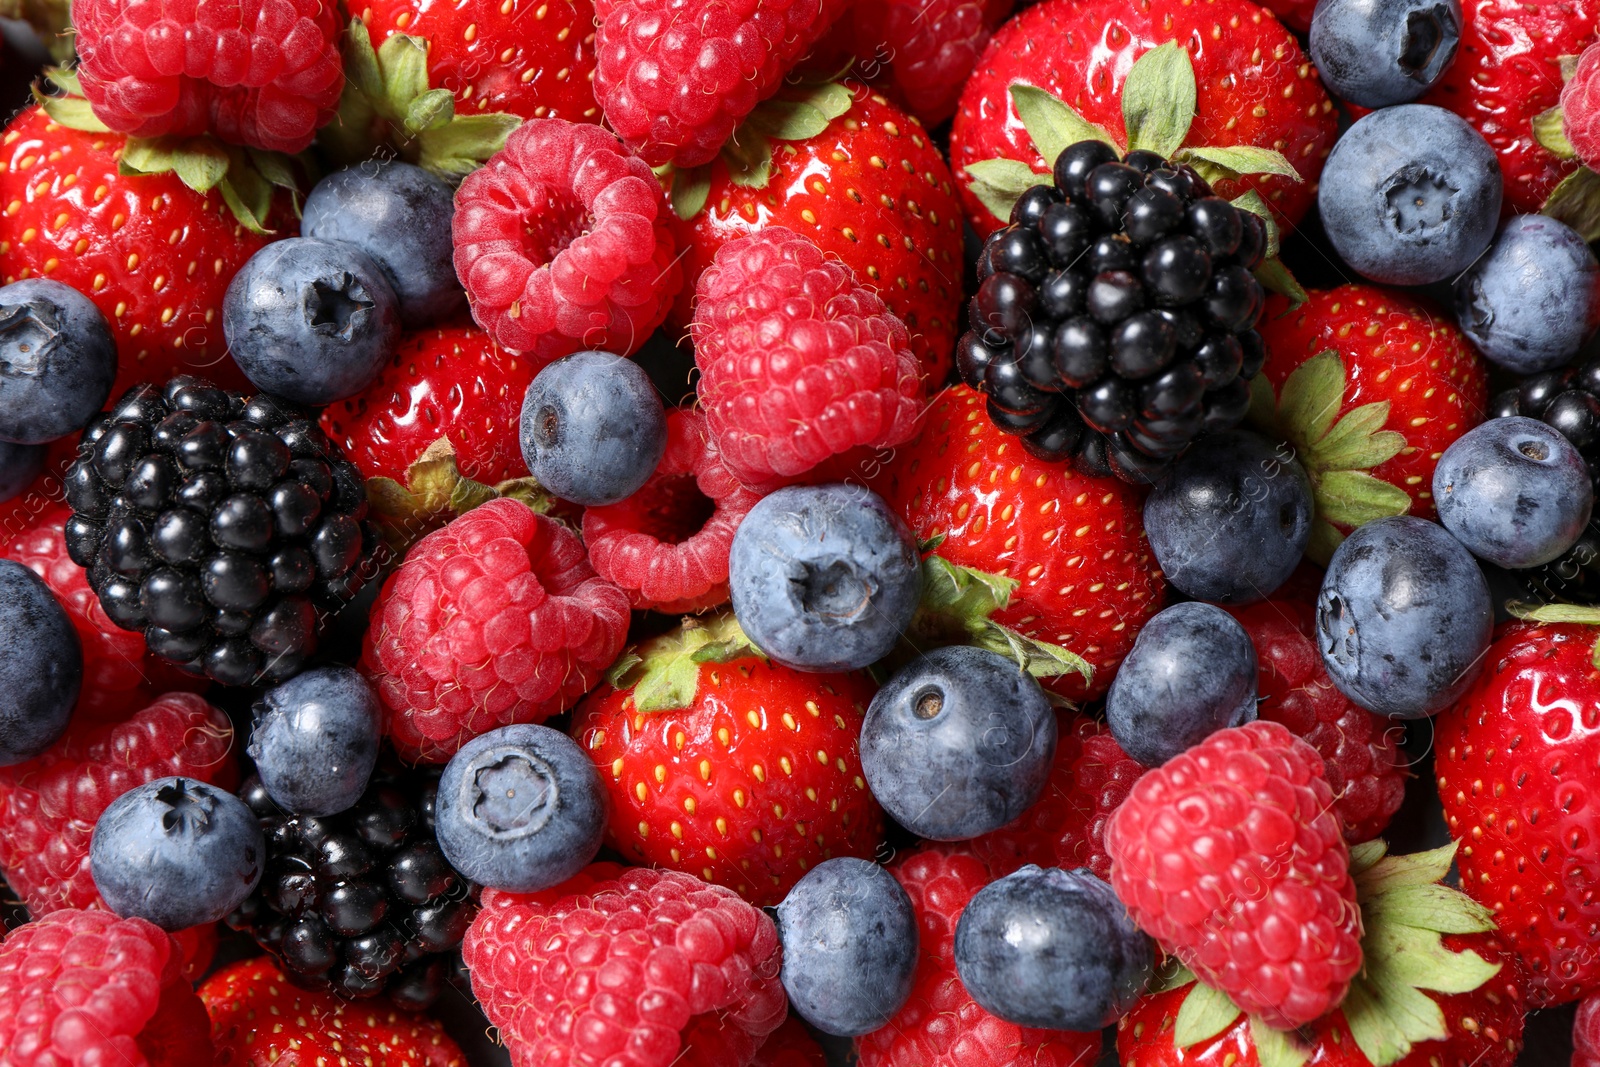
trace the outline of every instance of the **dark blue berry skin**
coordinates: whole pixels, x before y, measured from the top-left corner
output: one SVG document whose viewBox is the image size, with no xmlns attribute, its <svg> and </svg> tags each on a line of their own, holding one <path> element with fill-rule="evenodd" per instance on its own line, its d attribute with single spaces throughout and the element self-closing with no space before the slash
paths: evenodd
<svg viewBox="0 0 1600 1067">
<path fill-rule="evenodd" d="M 1594 501 L 1593 485 L 1586 461 L 1574 446 L 1556 430 L 1539 421 L 1521 416 L 1490 420 L 1457 439 L 1443 454 L 1434 474 L 1433 491 L 1441 523 L 1478 558 L 1508 569 L 1540 566 L 1563 556 L 1577 541 L 1588 525 Z"/>
<path fill-rule="evenodd" d="M 82 676 L 81 644 L 67 614 L 46 584 L 28 568 L 11 560 L 0 560 L 0 659 L 0 767 L 20 763 L 45 751 L 65 731 L 78 695 Z"/>
<path fill-rule="evenodd" d="M 1155 557 L 1171 584 L 1189 597 L 1219 603 L 1245 604 L 1266 598 L 1288 578 L 1303 555 L 1312 528 L 1313 502 L 1310 482 L 1300 465 L 1284 451 L 1253 433 L 1237 431 L 1202 438 L 1178 461 L 1145 501 L 1144 522 Z"/>
<path fill-rule="evenodd" d="M 632 360 L 604 352 L 581 352 L 556 361 L 540 371 L 525 394 L 520 423 L 520 445 L 530 471 L 542 486 L 560 498 L 588 507 L 615 503 L 635 493 L 652 476 L 664 453 L 667 439 L 665 414 L 661 399 L 642 368 Z"/>
<path fill-rule="evenodd" d="M 328 816 L 347 810 L 362 797 L 376 763 L 381 735 L 381 708 L 369 682 L 355 670 L 342 665 L 309 670 L 266 692 L 256 706 L 254 727 L 247 750 L 270 797 L 286 811 L 301 815 Z"/>
<path fill-rule="evenodd" d="M 1485 577 L 1468 551 L 1440 525 L 1408 515 L 1372 521 L 1353 532 L 1332 554 L 1317 601 L 1318 642 L 1322 660 L 1335 686 L 1354 702 L 1374 712 L 1402 719 L 1429 717 L 1453 703 L 1478 676 L 1493 630 L 1493 609 Z"/>
<path fill-rule="evenodd" d="M 1242 725 L 1256 718 L 1257 659 L 1253 644 L 1241 625 L 1221 608 L 1198 602 L 1184 602 L 1162 610 L 1144 626 L 1112 682 L 1106 701 L 1106 717 L 1114 738 L 1129 755 L 1147 767 L 1157 767 L 1221 729 Z"/>
<path fill-rule="evenodd" d="M 876 863 L 850 856 L 827 860 L 806 873 L 775 909 L 775 920 L 784 949 L 780 977 L 793 1009 L 815 1028 L 834 1036 L 850 1037 L 868 1033 L 886 1025 L 910 995 L 918 954 L 919 939 L 915 914 L 905 891 L 891 874 Z"/>
<path fill-rule="evenodd" d="M 255 254 L 235 276 L 223 300 L 224 331 L 231 355 L 251 382 L 261 389 L 302 404 L 319 406 L 352 396 L 374 381 L 392 354 L 401 329 L 398 300 L 383 270 L 373 259 L 354 246 L 303 237 L 274 242 Z"/>
<path fill-rule="evenodd" d="M 963 910 L 955 932 L 954 957 L 962 983 L 978 1004 L 994 1015 L 1022 1026 L 1077 1031 L 1096 1031 L 1117 1021 L 1143 993 L 1154 972 L 1154 943 L 1136 927 L 1109 885 L 1084 869 L 1070 871 L 1028 865 L 980 890 Z"/>
<path fill-rule="evenodd" d="M 742 521 L 734 537 L 729 563 L 732 607 L 746 635 L 770 658 L 795 670 L 835 672 L 867 667 L 891 651 L 915 610 L 921 593 L 921 564 L 915 541 L 905 523 L 873 492 L 857 485 L 832 484 L 784 488 L 763 498 Z"/>
<path fill-rule="evenodd" d="M 1563 366 L 1584 345 L 1600 322 L 1600 264 L 1581 236 L 1562 222 L 1542 215 L 1520 215 L 1507 220 L 1491 248 L 1455 284 L 1455 307 L 1462 330 L 1487 359 L 1519 375 L 1531 375 Z"/>
<path fill-rule="evenodd" d="M 104 811 L 95 825 L 90 850 L 91 873 L 105 904 L 120 916 L 142 918 L 170 931 L 221 920 L 248 898 L 261 878 L 266 855 L 264 838 L 256 816 L 238 797 L 192 778 L 170 777 L 148 782 L 122 795 Z"/>
<path fill-rule="evenodd" d="M 1376 282 L 1398 285 L 1421 285 L 1452 278 L 1464 271 L 1488 246 L 1498 225 L 1502 194 L 1501 172 L 1493 150 L 1473 128 L 1453 113 L 1430 105 L 1408 104 L 1372 112 L 1352 125 L 1336 144 L 1325 165 L 1317 199 L 1325 231 L 1336 250 L 1353 269 Z"/>
<path fill-rule="evenodd" d="M 100 412 L 110 394 L 117 370 L 116 344 L 102 314 L 87 298 L 69 286 L 46 279 L 24 279 L 0 288 L 0 440 L 21 444 L 41 444 L 81 430 Z"/>
<path fill-rule="evenodd" d="M 466 297 L 454 271 L 451 229 L 454 209 L 453 190 L 444 181 L 418 166 L 395 160 L 371 160 L 331 174 L 316 185 L 305 200 L 301 223 L 302 236 L 353 245 L 369 256 L 383 270 L 398 299 L 402 324 L 408 329 L 429 325 L 465 307 Z"/>
<path fill-rule="evenodd" d="M 595 858 L 601 844 L 605 825 L 604 791 L 593 764 L 569 736 L 543 726 L 521 724 L 496 729 L 471 740 L 450 759 L 440 780 L 435 809 L 435 828 L 440 848 L 455 869 L 477 884 L 513 892 L 535 892 L 569 879 Z"/>
<path fill-rule="evenodd" d="M 1367 108 L 1381 108 L 1410 102 L 1422 96 L 1441 76 L 1453 60 L 1459 44 L 1463 13 L 1459 0 L 1321 0 L 1313 14 L 1309 37 L 1309 53 L 1329 90 L 1342 100 Z"/>
<path fill-rule="evenodd" d="M 1016 664 L 993 652 L 971 646 L 952 646 L 928 652 L 897 672 L 875 695 L 864 718 L 860 744 L 864 773 L 874 797 L 903 826 L 920 837 L 944 841 L 966 840 L 1006 825 L 1033 804 L 1044 790 L 1058 740 L 1056 717 L 1038 683 Z"/>
<path fill-rule="evenodd" d="M 24 491 L 31 485 L 43 468 L 48 448 L 42 445 L 20 445 L 0 441 L 0 501 L 11 500 Z"/>
</svg>

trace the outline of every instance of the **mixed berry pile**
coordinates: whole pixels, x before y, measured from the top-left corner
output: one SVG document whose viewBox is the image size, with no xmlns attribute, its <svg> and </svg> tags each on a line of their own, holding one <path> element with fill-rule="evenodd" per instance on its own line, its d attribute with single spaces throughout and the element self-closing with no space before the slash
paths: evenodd
<svg viewBox="0 0 1600 1067">
<path fill-rule="evenodd" d="M 34 2 L 9 11 L 0 80 L 17 108 L 0 138 L 0 878 L 0 1067 L 1104 1067 L 1600 1067 L 1600 260 L 1600 0 L 503 0 Z"/>
</svg>

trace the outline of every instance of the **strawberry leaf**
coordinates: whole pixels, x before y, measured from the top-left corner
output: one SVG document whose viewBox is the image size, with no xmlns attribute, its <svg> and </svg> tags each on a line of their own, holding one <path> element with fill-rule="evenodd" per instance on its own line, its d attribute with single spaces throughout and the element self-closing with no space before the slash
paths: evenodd
<svg viewBox="0 0 1600 1067">
<path fill-rule="evenodd" d="M 969 187 L 973 193 L 993 215 L 1003 220 L 1008 219 L 1016 200 L 1028 189 L 1036 185 L 1050 183 L 1050 176 L 1036 172 L 1027 163 L 1003 158 L 998 158 L 969 164 L 966 169 L 970 178 Z"/>
<path fill-rule="evenodd" d="M 1284 383 L 1278 399 L 1278 416 L 1280 421 L 1293 428 L 1306 443 L 1318 442 L 1331 429 L 1343 400 L 1345 385 L 1345 372 L 1342 360 L 1330 349 L 1312 357 L 1293 371 Z"/>
<path fill-rule="evenodd" d="M 1323 473 L 1316 486 L 1315 497 L 1319 515 L 1330 522 L 1355 527 L 1384 518 L 1406 514 L 1411 504 L 1411 497 L 1401 489 L 1362 471 L 1332 470 Z"/>
<path fill-rule="evenodd" d="M 1506 611 L 1518 619 L 1550 624 L 1567 623 L 1590 625 L 1600 625 L 1600 607 L 1559 603 L 1542 605 L 1524 602 L 1513 601 L 1506 604 Z"/>
<path fill-rule="evenodd" d="M 995 612 L 1007 607 L 1019 583 L 1014 579 L 957 565 L 935 554 L 927 554 L 923 561 L 923 593 L 917 612 L 907 630 L 916 645 L 961 643 L 986 648 L 1010 660 L 1036 678 L 1051 678 L 1074 672 L 1089 680 L 1094 668 L 1082 657 L 1061 646 L 1031 638 L 990 618 Z"/>
<path fill-rule="evenodd" d="M 785 93 L 758 104 L 744 122 L 757 132 L 778 140 L 795 141 L 806 140 L 824 133 L 832 121 L 848 112 L 854 101 L 853 94 L 845 87 L 834 82 L 811 87 L 801 94 Z"/>
<path fill-rule="evenodd" d="M 1368 469 L 1387 461 L 1400 453 L 1406 445 L 1405 437 L 1397 432 L 1381 429 L 1389 419 L 1390 405 L 1388 401 L 1380 401 L 1360 406 L 1346 413 L 1324 436 L 1319 446 L 1319 454 L 1322 462 L 1331 469 Z"/>
<path fill-rule="evenodd" d="M 1251 1038 L 1256 1047 L 1258 1061 L 1262 1067 L 1301 1067 L 1310 1059 L 1310 1054 L 1292 1034 L 1274 1029 L 1252 1015 L 1249 1021 Z"/>
<path fill-rule="evenodd" d="M 688 169 L 674 168 L 671 178 L 670 200 L 674 212 L 679 219 L 686 221 L 694 218 L 703 210 L 708 199 L 712 184 L 711 167 L 707 165 Z"/>
<path fill-rule="evenodd" d="M 1176 153 L 1179 159 L 1190 164 L 1209 182 L 1227 179 L 1236 179 L 1244 175 L 1255 174 L 1280 175 L 1298 181 L 1304 180 L 1288 158 L 1276 150 L 1249 145 L 1207 146 L 1187 147 Z"/>
<path fill-rule="evenodd" d="M 735 185 L 746 188 L 765 188 L 770 180 L 772 153 L 771 144 L 767 137 L 747 126 L 742 128 L 722 147 L 721 154 L 727 166 L 730 179 Z"/>
<path fill-rule="evenodd" d="M 51 119 L 66 128 L 93 133 L 107 133 L 111 130 L 94 114 L 91 106 L 83 96 L 76 70 L 65 67 L 49 67 L 44 72 L 45 81 L 57 90 L 56 94 L 47 93 L 37 82 L 31 89 L 34 99 Z"/>
<path fill-rule="evenodd" d="M 203 194 L 217 185 L 229 172 L 231 161 L 228 152 L 216 143 L 204 138 L 190 138 L 179 145 L 171 152 L 172 168 L 177 177 L 188 187 Z"/>
<path fill-rule="evenodd" d="M 1201 982 L 1196 981 L 1180 1007 L 1174 1026 L 1173 1041 L 1180 1048 L 1185 1048 L 1210 1039 L 1227 1030 L 1240 1015 L 1241 1011 L 1228 995 Z"/>
<path fill-rule="evenodd" d="M 1072 144 L 1087 140 L 1098 140 L 1121 149 L 1105 129 L 1084 119 L 1066 103 L 1044 90 L 1027 84 L 1016 83 L 1009 90 L 1014 106 L 1037 150 L 1047 165 L 1052 166 L 1062 150 Z"/>
<path fill-rule="evenodd" d="M 701 665 L 711 663 L 723 663 L 761 655 L 742 630 L 730 611 L 706 619 L 686 618 L 678 628 L 626 651 L 607 673 L 607 681 L 616 689 L 631 689 L 634 708 L 642 714 L 690 707 L 696 699 Z"/>
<path fill-rule="evenodd" d="M 1387 854 L 1387 843 L 1380 838 L 1350 846 L 1349 851 L 1349 869 L 1354 879 L 1368 870 Z"/>
<path fill-rule="evenodd" d="M 1288 299 L 1290 305 L 1289 310 L 1297 308 L 1309 299 L 1309 295 L 1280 259 L 1274 258 L 1265 261 L 1252 272 L 1257 280 L 1266 290 L 1280 294 Z"/>
<path fill-rule="evenodd" d="M 512 114 L 491 112 L 471 115 L 458 115 L 446 124 L 424 131 L 416 140 L 418 165 L 444 178 L 458 180 L 475 170 L 502 148 L 510 134 L 521 124 L 522 119 Z"/>
<path fill-rule="evenodd" d="M 1230 202 L 1235 208 L 1257 215 L 1265 224 L 1267 239 L 1265 257 L 1269 261 L 1278 255 L 1280 247 L 1280 231 L 1270 207 L 1257 191 L 1252 189 Z"/>
<path fill-rule="evenodd" d="M 1574 54 L 1565 54 L 1557 57 L 1558 66 L 1563 83 L 1570 81 L 1575 74 L 1577 66 L 1581 56 Z"/>
<path fill-rule="evenodd" d="M 1538 143 L 1560 159 L 1572 159 L 1577 156 L 1565 133 L 1563 114 L 1560 107 L 1556 106 L 1538 114 L 1531 121 L 1534 136 Z"/>
<path fill-rule="evenodd" d="M 1600 174 L 1580 166 L 1558 184 L 1541 207 L 1541 214 L 1558 219 L 1574 229 L 1589 243 L 1600 239 Z"/>
<path fill-rule="evenodd" d="M 1172 157 L 1187 136 L 1196 112 L 1196 85 L 1192 62 L 1187 50 L 1173 40 L 1147 52 L 1134 63 L 1123 86 L 1122 105 L 1129 150 L 1149 150 L 1163 157 Z"/>
</svg>

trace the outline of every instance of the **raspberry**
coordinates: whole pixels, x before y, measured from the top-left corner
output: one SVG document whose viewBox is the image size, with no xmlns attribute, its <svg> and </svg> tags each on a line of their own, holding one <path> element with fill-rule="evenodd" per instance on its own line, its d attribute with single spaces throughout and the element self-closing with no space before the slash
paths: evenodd
<svg viewBox="0 0 1600 1067">
<path fill-rule="evenodd" d="M 699 280 L 693 332 L 701 377 L 698 388 L 709 431 L 728 469 L 747 483 L 805 473 L 826 459 L 857 446 L 884 448 L 902 443 L 913 434 L 922 399 L 919 368 L 905 328 L 874 291 L 861 285 L 847 266 L 825 258 L 813 242 L 782 227 L 770 227 L 724 244 Z"/>
<path fill-rule="evenodd" d="M 1325 761 L 1325 775 L 1335 798 L 1334 808 L 1347 843 L 1354 844 L 1373 839 L 1383 832 L 1404 798 L 1407 771 L 1389 720 L 1355 705 L 1332 685 L 1315 646 L 1315 609 L 1311 604 L 1285 600 L 1271 600 L 1231 611 L 1251 636 L 1258 655 L 1258 711 L 1260 718 L 1282 724 L 1318 751 Z"/>
<path fill-rule="evenodd" d="M 755 106 L 778 88 L 785 74 L 848 6 L 848 0 L 740 0 L 736 3 L 713 3 L 708 0 L 602 0 L 598 5 L 596 96 L 611 127 L 651 166 L 672 163 L 685 168 L 709 163 Z"/>
<path fill-rule="evenodd" d="M 1042 797 L 1015 822 L 968 842 L 972 852 L 987 864 L 994 878 L 1002 877 L 1027 864 L 1068 869 L 1087 867 L 1098 877 L 1109 880 L 1111 862 L 1104 845 L 1106 823 L 1146 769 L 1121 750 L 1104 724 L 1084 716 L 1058 713 L 1059 740 L 1048 784 Z"/>
<path fill-rule="evenodd" d="M 344 83 L 338 40 L 340 27 L 337 7 L 315 0 L 246 0 L 225 4 L 207 4 L 186 0 L 134 3 L 127 0 L 77 0 L 72 9 L 82 89 L 97 116 L 115 131 L 145 138 L 213 134 L 228 142 L 296 154 L 309 146 L 317 129 L 333 118 Z"/>
<path fill-rule="evenodd" d="M 954 959 L 954 937 L 957 920 L 971 898 L 991 880 L 986 866 L 976 857 L 959 846 L 933 846 L 921 848 L 890 868 L 909 896 L 919 922 L 920 954 L 911 995 L 889 1024 L 856 1040 L 859 1067 L 1092 1067 L 1101 1046 L 1101 1034 L 1024 1028 L 990 1015 L 969 997 L 957 974 Z"/>
<path fill-rule="evenodd" d="M 783 1024 L 769 1036 L 756 1055 L 751 1067 L 829 1067 L 825 1052 L 804 1026 L 797 1015 L 791 1012 Z"/>
<path fill-rule="evenodd" d="M 479 1002 L 511 1052 L 514 1067 L 574 1067 L 601 1063 L 613 1067 L 748 1067 L 764 1039 L 784 1021 L 787 1003 L 779 979 L 780 947 L 773 921 L 730 891 L 679 873 L 598 864 L 562 886 L 530 897 L 486 889 L 480 912 L 464 940 L 463 955 Z"/>
<path fill-rule="evenodd" d="M 1564 132 L 1578 158 L 1584 165 L 1592 168 L 1600 164 L 1600 45 L 1590 45 L 1581 55 L 1571 78 L 1566 82 L 1561 91 L 1560 102 Z"/>
<path fill-rule="evenodd" d="M 1573 1028 L 1573 1056 L 1570 1067 L 1600 1067 L 1600 992 L 1590 996 L 1579 1005 Z"/>
<path fill-rule="evenodd" d="M 878 55 L 864 57 L 865 73 L 877 80 L 873 65 L 888 64 L 888 79 L 909 110 L 930 129 L 953 116 L 963 89 L 994 29 L 1010 14 L 1013 0 L 882 0 L 875 4 L 857 4 L 831 36 L 839 38 L 841 29 L 848 28 L 851 50 L 858 52 L 866 42 L 877 42 Z"/>
<path fill-rule="evenodd" d="M 490 501 L 418 541 L 385 585 L 374 605 L 362 659 L 362 670 L 375 682 L 386 717 L 386 731 L 402 756 L 411 761 L 443 762 L 473 736 L 510 723 L 540 722 L 565 709 L 596 683 L 621 650 L 629 620 L 627 594 L 595 575 L 579 538 L 556 521 L 534 513 L 518 501 L 503 498 Z"/>
<path fill-rule="evenodd" d="M 556 119 L 532 119 L 512 133 L 503 149 L 465 180 L 458 191 L 453 229 L 456 268 L 470 299 L 475 320 L 502 345 L 530 356 L 540 366 L 581 349 L 608 349 L 625 355 L 635 351 L 664 319 L 682 283 L 660 185 L 646 164 L 624 153 L 615 136 L 595 126 Z"/>
<path fill-rule="evenodd" d="M 121 919 L 108 912 L 65 910 L 21 926 L 0 941 L 0 1043 L 6 1067 L 174 1067 L 211 1062 L 212 1045 L 208 1018 L 200 1001 L 182 974 L 183 959 L 169 935 L 142 919 Z"/>
<path fill-rule="evenodd" d="M 692 409 L 676 409 L 668 413 L 668 443 L 666 453 L 649 481 L 637 493 L 616 504 L 586 509 L 583 516 L 583 536 L 597 574 L 627 591 L 632 607 L 672 614 L 695 613 L 727 602 L 729 595 L 728 577 L 730 548 L 737 525 L 760 497 L 730 476 L 709 447 L 702 414 Z"/>
<path fill-rule="evenodd" d="M 1361 922 L 1348 856 L 1319 754 L 1282 725 L 1260 721 L 1221 731 L 1143 776 L 1109 822 L 1106 841 L 1112 860 L 1111 883 L 1137 923 L 1208 984 L 1230 995 L 1245 1012 L 1261 1016 L 1268 1026 L 1285 1030 L 1310 1022 L 1339 1004 L 1362 963 Z"/>
</svg>

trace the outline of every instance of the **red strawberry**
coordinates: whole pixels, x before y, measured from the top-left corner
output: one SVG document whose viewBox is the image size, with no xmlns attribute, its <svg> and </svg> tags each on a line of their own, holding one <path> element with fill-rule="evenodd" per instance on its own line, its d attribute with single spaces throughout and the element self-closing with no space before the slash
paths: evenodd
<svg viewBox="0 0 1600 1067">
<path fill-rule="evenodd" d="M 951 134 L 951 161 L 969 218 L 980 234 L 1002 225 L 971 187 L 973 164 L 997 158 L 1020 161 L 1045 174 L 1054 160 L 1044 160 L 1025 126 L 1011 89 L 1020 82 L 1052 95 L 1120 143 L 1126 143 L 1122 96 L 1124 83 L 1135 60 L 1164 42 L 1179 41 L 1191 56 L 1196 86 L 1196 114 L 1181 143 L 1187 146 L 1248 146 L 1279 151 L 1302 180 L 1276 175 L 1237 176 L 1199 165 L 1221 196 L 1231 199 L 1252 188 L 1260 191 L 1282 227 L 1292 228 L 1312 204 L 1322 165 L 1335 140 L 1336 116 L 1314 68 L 1294 38 L 1268 11 L 1246 0 L 1134 0 L 1049 0 L 1017 16 L 997 32 L 964 91 Z"/>
<path fill-rule="evenodd" d="M 1362 964 L 1361 923 L 1345 845 L 1318 753 L 1279 724 L 1258 721 L 1218 732 L 1143 776 L 1109 820 L 1105 841 L 1112 860 L 1111 883 L 1139 926 L 1199 975 L 1270 1026 L 1288 1029 L 1311 1022 L 1338 1005 Z"/>
<path fill-rule="evenodd" d="M 1450 444 L 1483 421 L 1487 399 L 1486 366 L 1447 315 L 1422 299 L 1365 284 L 1312 292 L 1307 301 L 1292 310 L 1284 298 L 1272 295 L 1257 327 L 1267 347 L 1267 362 L 1255 381 L 1251 421 L 1290 444 L 1313 482 L 1318 513 L 1307 555 L 1323 564 L 1349 530 L 1377 518 L 1406 513 L 1433 518 L 1432 477 L 1439 458 Z"/>
<path fill-rule="evenodd" d="M 302 989 L 293 984 L 269 957 L 259 957 L 231 964 L 210 977 L 197 991 L 209 1015 L 217 1056 L 214 1067 L 269 1067 L 273 1065 L 360 1064 L 368 1062 L 385 1067 L 467 1067 L 467 1059 L 437 1021 L 370 999 L 355 1004 L 325 993 Z"/>
<path fill-rule="evenodd" d="M 993 879 L 984 863 L 960 846 L 925 846 L 889 867 L 909 897 L 918 920 L 920 952 L 911 996 L 886 1026 L 855 1040 L 859 1067 L 1091 1067 L 1101 1047 L 1101 1034 L 1024 1028 L 992 1016 L 970 998 L 955 969 L 954 940 L 958 918 L 972 897 Z"/>
<path fill-rule="evenodd" d="M 828 1067 L 828 1060 L 824 1051 L 795 1014 L 791 1013 L 782 1025 L 769 1036 L 756 1055 L 751 1067 Z"/>
<path fill-rule="evenodd" d="M 861 674 L 803 674 L 758 657 L 730 614 L 701 623 L 693 621 L 623 657 L 614 683 L 590 696 L 575 712 L 571 732 L 595 763 L 609 796 L 608 844 L 627 859 L 689 873 L 730 888 L 757 905 L 777 904 L 808 869 L 837 854 L 871 858 L 883 840 L 883 815 L 864 784 L 858 750 L 858 730 L 875 687 Z"/>
<path fill-rule="evenodd" d="M 1600 809 L 1588 801 L 1593 789 L 1593 768 L 1600 765 L 1600 671 L 1592 660 L 1598 631 L 1589 625 L 1512 623 L 1485 655 L 1488 667 L 1457 705 L 1436 718 L 1435 773 L 1447 823 L 1461 846 L 1458 862 L 1463 890 L 1495 913 L 1502 931 L 1524 963 L 1532 1008 L 1564 1003 L 1600 989 L 1600 851 Z"/>
<path fill-rule="evenodd" d="M 1161 990 L 1145 997 L 1118 1024 L 1118 1051 L 1124 1067 L 1258 1067 L 1306 1063 L 1324 1067 L 1511 1067 L 1522 1046 L 1524 998 L 1515 956 L 1495 931 L 1489 914 L 1456 891 L 1439 884 L 1449 869 L 1453 848 L 1415 855 L 1384 857 L 1381 841 L 1352 850 L 1352 868 L 1363 911 L 1365 969 L 1343 1006 L 1290 1035 L 1242 1014 L 1225 996 L 1182 971 Z"/>
<path fill-rule="evenodd" d="M 897 450 L 872 485 L 903 517 L 922 542 L 943 538 L 932 552 L 959 567 L 1002 576 L 1017 583 L 1008 604 L 993 614 L 993 620 L 1032 638 L 1058 644 L 1083 657 L 1094 669 L 1090 681 L 1068 673 L 1048 685 L 1072 699 L 1102 696 L 1144 622 L 1159 610 L 1166 590 L 1143 530 L 1141 493 L 1111 478 L 1094 478 L 1031 457 L 985 417 L 983 397 L 961 385 L 943 392 L 923 420 L 921 435 Z"/>
<path fill-rule="evenodd" d="M 122 919 L 104 911 L 63 910 L 30 922 L 9 933 L 0 944 L 0 1044 L 6 1067 L 196 1067 L 211 1063 L 212 1045 L 205 1010 L 183 974 L 183 958 L 170 936 L 144 919 Z"/>
<path fill-rule="evenodd" d="M 727 890 L 679 873 L 597 864 L 563 885 L 532 897 L 485 890 L 482 907 L 463 943 L 463 954 L 478 1001 L 511 1053 L 513 1067 L 748 1067 L 762 1043 L 785 1019 L 786 999 L 779 980 L 780 944 L 771 919 Z"/>
</svg>

